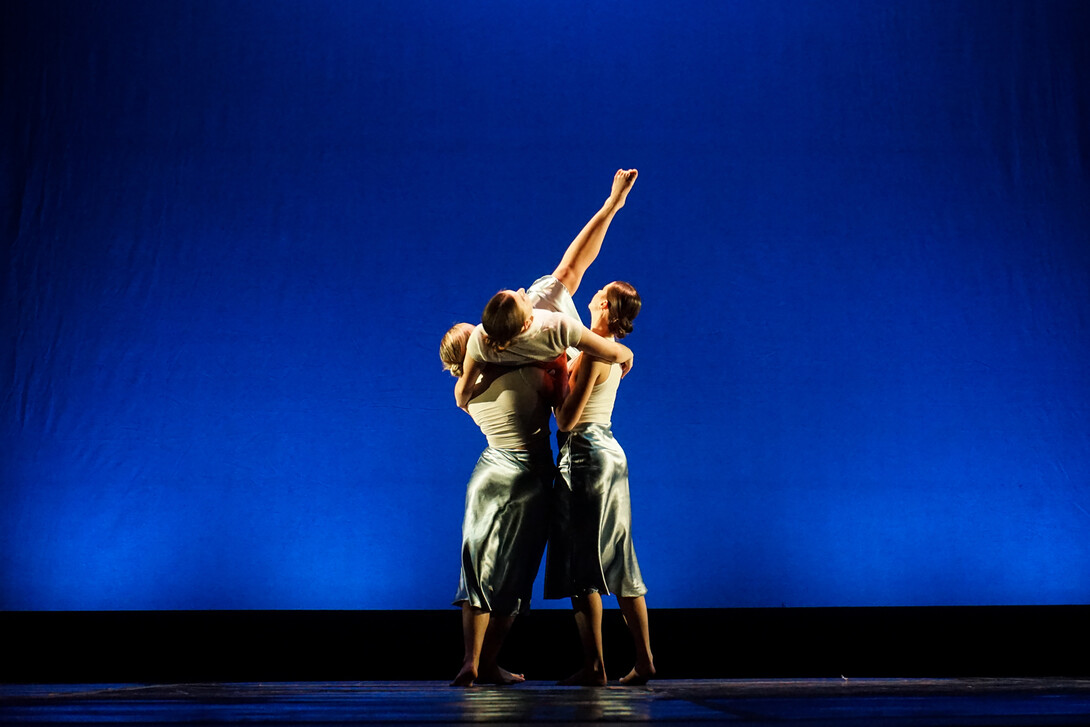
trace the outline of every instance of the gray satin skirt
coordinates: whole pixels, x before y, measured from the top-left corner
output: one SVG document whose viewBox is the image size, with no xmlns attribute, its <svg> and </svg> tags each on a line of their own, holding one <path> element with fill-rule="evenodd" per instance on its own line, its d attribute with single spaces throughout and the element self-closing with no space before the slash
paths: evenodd
<svg viewBox="0 0 1090 727">
<path fill-rule="evenodd" d="M 545 598 L 561 598 L 593 592 L 630 597 L 642 596 L 648 591 L 642 579 L 631 536 L 631 506 L 629 492 L 627 459 L 623 450 L 614 438 L 608 424 L 582 424 L 573 429 L 561 447 L 559 472 L 554 489 L 553 514 L 546 563 Z"/>
<path fill-rule="evenodd" d="M 462 534 L 460 585 L 453 604 L 465 603 L 502 616 L 513 615 L 529 608 L 533 584 L 540 566 L 548 536 L 551 490 L 556 471 L 550 448 L 529 452 L 488 447 L 481 455 L 467 486 Z"/>
</svg>

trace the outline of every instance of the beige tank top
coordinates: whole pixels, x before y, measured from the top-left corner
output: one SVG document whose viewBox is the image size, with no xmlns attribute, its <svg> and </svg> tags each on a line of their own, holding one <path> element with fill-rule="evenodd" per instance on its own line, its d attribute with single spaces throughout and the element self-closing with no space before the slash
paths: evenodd
<svg viewBox="0 0 1090 727">
<path fill-rule="evenodd" d="M 541 397 L 540 392 L 545 374 L 540 367 L 524 366 L 498 376 L 486 390 L 469 402 L 468 407 L 470 414 L 487 438 L 489 446 L 501 449 L 530 450 L 549 445 L 549 427 L 550 409 Z"/>
<path fill-rule="evenodd" d="M 590 423 L 611 424 L 611 417 L 615 402 L 616 394 L 621 378 L 621 365 L 614 363 L 606 380 L 594 386 L 580 418 L 579 423 Z"/>
</svg>

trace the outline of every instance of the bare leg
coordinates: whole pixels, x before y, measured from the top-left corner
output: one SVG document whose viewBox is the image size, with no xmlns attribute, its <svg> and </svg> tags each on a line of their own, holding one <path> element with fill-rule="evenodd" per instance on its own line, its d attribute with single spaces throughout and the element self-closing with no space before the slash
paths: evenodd
<svg viewBox="0 0 1090 727">
<path fill-rule="evenodd" d="M 463 663 L 461 669 L 455 679 L 451 682 L 451 686 L 472 686 L 477 678 L 481 653 L 486 631 L 490 621 L 490 612 L 472 606 L 467 602 L 462 602 L 462 617 L 465 652 Z"/>
<path fill-rule="evenodd" d="M 476 682 L 482 684 L 495 684 L 502 685 L 518 683 L 525 681 L 525 677 L 521 674 L 514 674 L 500 667 L 497 662 L 499 653 L 504 640 L 514 621 L 515 615 L 505 617 L 496 617 L 491 619 L 486 630 L 479 662 L 479 675 Z"/>
<path fill-rule="evenodd" d="M 582 669 L 558 684 L 564 685 L 593 686 L 604 686 L 607 680 L 604 663 L 601 628 L 602 620 L 602 601 L 599 593 L 591 593 L 584 596 L 573 596 L 571 600 L 583 650 L 584 664 Z"/>
<path fill-rule="evenodd" d="M 599 254 L 604 239 L 613 218 L 617 211 L 624 206 L 628 194 L 636 180 L 638 173 L 635 169 L 619 170 L 615 174 L 610 195 L 602 207 L 587 223 L 570 244 L 553 274 L 567 289 L 571 295 L 576 292 L 586 271 Z"/>
<path fill-rule="evenodd" d="M 630 673 L 620 680 L 620 684 L 631 685 L 642 685 L 655 675 L 656 671 L 653 664 L 653 658 L 651 654 L 647 611 L 644 597 L 624 597 L 618 596 L 618 603 L 623 616 L 633 638 L 636 654 L 636 662 Z"/>
</svg>

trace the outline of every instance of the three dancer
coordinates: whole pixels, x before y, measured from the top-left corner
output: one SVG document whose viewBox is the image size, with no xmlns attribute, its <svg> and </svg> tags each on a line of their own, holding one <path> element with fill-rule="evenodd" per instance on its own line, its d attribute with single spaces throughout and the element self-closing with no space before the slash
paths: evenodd
<svg viewBox="0 0 1090 727">
<path fill-rule="evenodd" d="M 600 365 L 616 371 L 617 380 L 632 365 L 632 352 L 614 340 L 615 331 L 599 323 L 594 310 L 615 307 L 626 319 L 617 338 L 630 331 L 640 300 L 616 282 L 606 288 L 624 295 L 605 296 L 600 290 L 592 302 L 592 328 L 583 328 L 571 297 L 597 255 L 614 214 L 623 206 L 637 175 L 636 170 L 617 170 L 608 200 L 573 240 L 553 274 L 538 279 L 528 290 L 500 291 L 486 306 L 481 326 L 455 325 L 442 340 L 441 358 L 458 380 L 455 390 L 457 404 L 471 414 L 490 442 L 479 460 L 467 489 L 462 551 L 462 576 L 455 604 L 462 606 L 465 647 L 463 666 L 452 684 L 466 686 L 476 683 L 513 683 L 524 679 L 499 667 L 495 659 L 515 615 L 529 605 L 530 590 L 540 562 L 548 525 L 547 497 L 553 470 L 548 442 L 548 407 L 542 416 L 542 401 L 551 396 L 560 405 L 566 378 L 561 355 L 550 372 L 536 366 L 498 369 L 488 363 L 511 365 L 551 359 L 567 349 L 578 349 L 595 357 L 572 370 L 575 399 L 556 410 L 569 426 L 579 420 L 592 396 L 583 390 L 579 371 L 598 372 Z M 567 567 L 561 572 L 555 564 L 552 571 L 566 575 L 552 578 L 552 597 L 572 596 L 581 635 L 590 628 L 585 644 L 593 642 L 597 627 L 597 662 L 584 646 L 586 667 L 567 683 L 605 683 L 600 644 L 601 600 L 597 598 L 597 623 L 590 593 L 610 592 L 611 582 L 581 581 L 582 567 Z M 637 664 L 623 683 L 642 683 L 654 673 L 647 636 L 647 619 L 641 591 L 635 596 L 614 588 L 622 599 L 626 623 L 639 625 L 643 647 L 637 644 Z M 568 456 L 565 483 L 558 491 L 571 492 L 571 482 L 586 482 L 586 477 L 570 477 L 581 468 L 583 460 Z M 623 485 L 625 508 L 607 519 L 620 524 L 630 521 L 625 466 Z M 567 552 L 562 561 L 570 566 L 576 549 L 550 544 L 550 563 L 559 563 L 552 555 L 553 548 Z M 554 531 L 557 538 L 573 535 L 567 525 Z M 614 554 L 588 555 L 594 561 L 611 561 Z M 577 510 L 568 496 L 564 512 L 571 514 Z"/>
</svg>

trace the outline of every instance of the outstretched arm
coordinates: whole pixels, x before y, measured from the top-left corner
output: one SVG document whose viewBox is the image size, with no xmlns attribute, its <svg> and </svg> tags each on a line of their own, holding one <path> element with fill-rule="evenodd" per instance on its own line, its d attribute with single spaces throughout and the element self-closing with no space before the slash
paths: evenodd
<svg viewBox="0 0 1090 727">
<path fill-rule="evenodd" d="M 573 296 L 576 292 L 586 271 L 599 254 L 606 233 L 615 214 L 625 203 L 626 197 L 634 184 L 638 173 L 635 169 L 616 171 L 610 195 L 599 211 L 593 216 L 570 244 L 553 274 Z"/>
</svg>

